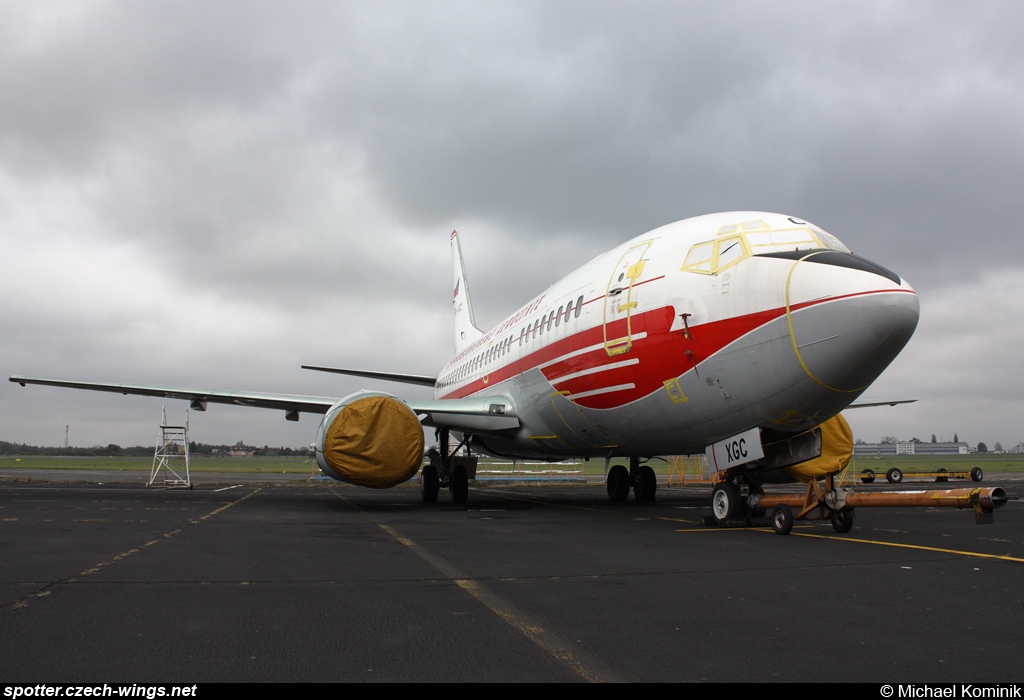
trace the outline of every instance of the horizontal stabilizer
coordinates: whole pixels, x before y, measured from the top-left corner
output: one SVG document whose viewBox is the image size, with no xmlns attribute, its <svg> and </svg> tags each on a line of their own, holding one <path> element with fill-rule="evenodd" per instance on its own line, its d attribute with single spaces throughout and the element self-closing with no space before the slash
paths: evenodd
<svg viewBox="0 0 1024 700">
<path fill-rule="evenodd" d="M 855 403 L 847 406 L 848 409 L 857 408 L 861 408 L 883 406 L 894 406 L 898 404 L 904 404 L 917 402 L 917 399 L 900 399 L 898 400 L 863 402 Z"/>
<path fill-rule="evenodd" d="M 309 370 L 332 373 L 411 384 L 434 387 L 438 378 L 431 376 L 369 371 L 340 368 L 334 368 L 302 365 L 301 368 Z"/>
</svg>

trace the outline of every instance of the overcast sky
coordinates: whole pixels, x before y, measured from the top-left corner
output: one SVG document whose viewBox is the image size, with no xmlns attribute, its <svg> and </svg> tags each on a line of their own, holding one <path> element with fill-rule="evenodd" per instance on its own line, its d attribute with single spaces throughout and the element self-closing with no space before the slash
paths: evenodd
<svg viewBox="0 0 1024 700">
<path fill-rule="evenodd" d="M 117 2 L 0 0 L 0 367 L 10 374 L 338 396 L 369 387 L 424 399 L 430 390 L 306 372 L 303 362 L 434 375 L 453 353 L 448 233 L 461 230 L 478 323 L 488 328 L 570 270 L 620 242 L 667 222 L 726 209 L 768 210 L 804 217 L 838 236 L 854 251 L 902 274 L 919 292 L 922 318 L 914 339 L 864 398 L 919 398 L 917 405 L 847 412 L 857 438 L 945 438 L 1010 446 L 1022 441 L 1024 314 L 1024 44 L 1021 2 L 524 2 Z M 180 419 L 185 402 L 12 385 L 0 383 L 0 440 L 61 445 L 68 424 L 72 446 L 154 444 L 162 403 Z M 318 417 L 287 423 L 280 412 L 215 406 L 192 418 L 192 438 L 205 442 L 301 446 L 313 441 Z"/>
</svg>

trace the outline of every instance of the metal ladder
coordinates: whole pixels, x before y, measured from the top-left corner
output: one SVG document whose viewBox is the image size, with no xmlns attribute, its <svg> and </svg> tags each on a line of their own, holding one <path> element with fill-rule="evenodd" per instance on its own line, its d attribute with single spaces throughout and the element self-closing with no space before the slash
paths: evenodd
<svg viewBox="0 0 1024 700">
<path fill-rule="evenodd" d="M 150 478 L 146 488 L 192 488 L 190 477 L 188 427 L 188 409 L 186 409 L 185 424 L 181 426 L 167 425 L 166 407 L 162 407 L 162 417 L 159 441 L 155 449 Z M 162 482 L 157 481 L 163 472 Z"/>
</svg>

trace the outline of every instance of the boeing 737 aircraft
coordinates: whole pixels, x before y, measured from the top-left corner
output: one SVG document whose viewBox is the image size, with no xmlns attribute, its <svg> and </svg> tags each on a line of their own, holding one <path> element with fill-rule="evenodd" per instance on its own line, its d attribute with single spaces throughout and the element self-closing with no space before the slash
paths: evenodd
<svg viewBox="0 0 1024 700">
<path fill-rule="evenodd" d="M 432 401 L 406 401 L 383 392 L 361 392 L 342 398 L 113 384 L 12 376 L 9 381 L 189 400 L 193 409 L 203 410 L 212 402 L 283 410 L 290 421 L 303 412 L 323 414 L 315 444 L 317 462 L 326 475 L 353 484 L 385 489 L 414 477 L 423 462 L 423 425 L 436 428 L 439 442 L 434 460 L 422 470 L 423 499 L 434 502 L 442 485 L 451 489 L 455 502 L 467 500 L 468 473 L 452 455 L 465 445 L 478 452 L 513 458 L 557 460 L 573 457 L 626 458 L 630 466 L 611 466 L 606 477 L 611 500 L 653 500 L 656 486 L 654 471 L 641 461 L 657 456 L 706 453 L 723 478 L 711 498 L 716 519 L 723 520 L 739 513 L 746 494 L 769 482 L 819 476 L 839 470 L 825 456 L 832 447 L 853 453 L 849 430 L 839 415 L 879 376 L 911 338 L 919 317 L 918 296 L 897 274 L 852 253 L 839 239 L 801 218 L 761 212 L 728 212 L 697 217 L 662 226 L 601 254 L 526 303 L 487 333 L 476 326 L 457 232 L 451 236 L 456 354 L 436 377 L 321 367 L 311 369 L 435 387 Z"/>
</svg>

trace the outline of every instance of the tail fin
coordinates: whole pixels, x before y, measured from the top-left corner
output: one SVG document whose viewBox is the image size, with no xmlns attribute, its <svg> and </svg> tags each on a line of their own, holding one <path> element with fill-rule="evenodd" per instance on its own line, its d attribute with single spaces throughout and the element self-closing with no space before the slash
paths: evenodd
<svg viewBox="0 0 1024 700">
<path fill-rule="evenodd" d="M 460 353 L 484 334 L 476 325 L 471 303 L 463 259 L 457 231 L 452 231 L 451 238 L 453 286 L 453 304 L 455 320 L 455 336 L 456 354 Z"/>
</svg>

